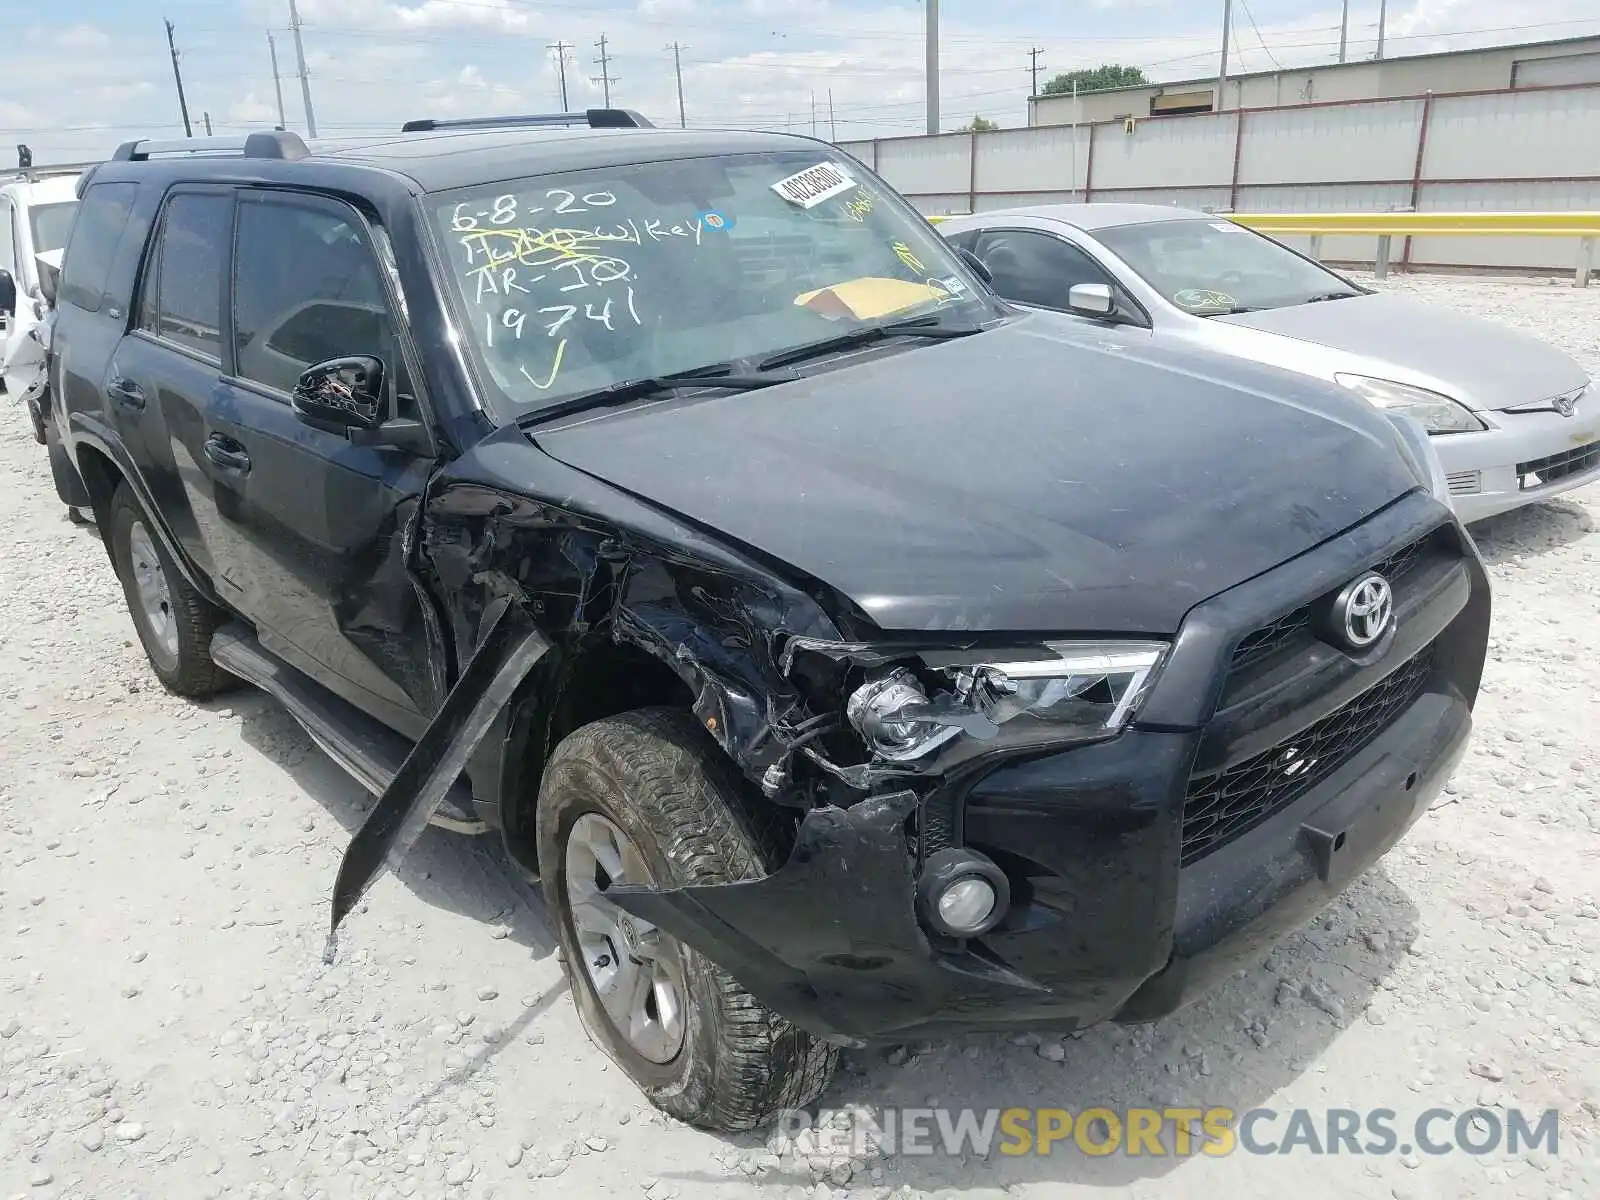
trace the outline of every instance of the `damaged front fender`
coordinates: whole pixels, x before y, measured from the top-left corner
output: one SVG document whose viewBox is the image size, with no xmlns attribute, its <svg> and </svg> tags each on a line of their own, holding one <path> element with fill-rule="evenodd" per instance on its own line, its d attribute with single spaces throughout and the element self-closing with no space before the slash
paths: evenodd
<svg viewBox="0 0 1600 1200">
<path fill-rule="evenodd" d="M 502 599 L 486 611 L 480 644 L 435 716 L 346 849 L 334 887 L 330 931 L 324 959 L 332 962 L 339 926 L 385 867 L 395 868 L 412 847 L 503 708 L 550 645 L 520 608 Z"/>
<path fill-rule="evenodd" d="M 810 810 L 801 821 L 793 850 L 785 866 L 759 880 L 662 890 L 633 886 L 610 888 L 605 895 L 621 908 L 677 937 L 723 968 L 763 1004 L 811 1032 L 841 1044 L 862 1044 L 918 1028 L 983 1024 L 983 1012 L 1004 996 L 1014 1012 L 1020 991 L 1049 998 L 1043 987 L 969 951 L 944 952 L 934 948 L 915 917 L 912 858 L 903 828 L 918 799 L 913 791 L 869 798 L 848 809 L 830 806 Z"/>
</svg>

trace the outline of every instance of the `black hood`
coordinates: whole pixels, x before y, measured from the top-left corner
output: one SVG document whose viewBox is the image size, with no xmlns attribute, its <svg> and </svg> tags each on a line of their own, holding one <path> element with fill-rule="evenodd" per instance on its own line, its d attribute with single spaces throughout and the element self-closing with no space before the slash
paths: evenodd
<svg viewBox="0 0 1600 1200">
<path fill-rule="evenodd" d="M 1395 448 L 1394 428 L 1372 406 L 1330 383 L 1178 346 L 1158 346 L 1141 330 L 1095 328 L 1051 314 L 1033 314 L 978 335 L 946 342 L 898 343 L 790 385 L 645 405 L 532 434 L 552 456 L 793 566 L 837 589 L 884 629 L 1172 634 L 1191 606 L 1311 548 L 1419 486 Z"/>
</svg>

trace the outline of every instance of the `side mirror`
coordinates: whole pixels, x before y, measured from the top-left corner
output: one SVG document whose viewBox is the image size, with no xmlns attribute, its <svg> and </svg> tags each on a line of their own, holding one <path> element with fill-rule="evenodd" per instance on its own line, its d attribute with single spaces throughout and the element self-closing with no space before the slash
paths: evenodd
<svg viewBox="0 0 1600 1200">
<path fill-rule="evenodd" d="M 291 397 L 291 405 L 297 417 L 308 424 L 327 429 L 347 431 L 372 429 L 382 424 L 385 416 L 384 389 L 385 368 L 381 360 L 371 356 L 350 356 L 326 361 L 312 366 L 301 375 Z"/>
<path fill-rule="evenodd" d="M 1082 315 L 1101 317 L 1111 316 L 1115 312 L 1116 304 L 1109 285 L 1089 283 L 1073 285 L 1069 290 L 1068 305 L 1070 311 Z"/>
<path fill-rule="evenodd" d="M 958 253 L 966 265 L 988 286 L 993 287 L 993 281 L 992 272 L 974 252 L 965 248 L 958 248 Z"/>
<path fill-rule="evenodd" d="M 58 294 L 61 258 L 61 253 L 57 252 L 42 253 L 36 256 L 39 291 L 46 304 L 52 307 L 56 304 Z"/>
<path fill-rule="evenodd" d="M 15 281 L 10 272 L 4 269 L 0 269 L 0 315 L 8 316 L 14 314 L 16 306 L 17 292 Z"/>
</svg>

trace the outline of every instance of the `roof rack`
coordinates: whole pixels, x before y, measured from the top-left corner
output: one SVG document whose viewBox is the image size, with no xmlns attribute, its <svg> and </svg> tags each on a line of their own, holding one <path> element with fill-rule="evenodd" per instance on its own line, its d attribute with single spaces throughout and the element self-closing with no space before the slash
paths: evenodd
<svg viewBox="0 0 1600 1200">
<path fill-rule="evenodd" d="M 586 124 L 591 128 L 654 128 L 653 123 L 634 110 L 614 108 L 591 108 L 578 112 L 442 119 L 426 118 L 408 121 L 402 126 L 401 133 L 422 132 L 451 129 L 478 129 Z"/>
<path fill-rule="evenodd" d="M 156 156 L 183 155 L 239 156 L 257 159 L 296 160 L 306 157 L 309 151 L 303 140 L 293 132 L 275 130 L 271 132 L 254 132 L 242 138 L 230 137 L 188 138 L 167 141 L 138 140 L 121 143 L 112 156 L 112 161 L 144 161 Z"/>
<path fill-rule="evenodd" d="M 27 168 L 12 168 L 0 173 L 0 182 L 37 182 L 44 179 L 78 174 L 94 164 L 89 162 L 78 164 L 55 164 L 40 166 L 31 166 Z"/>
</svg>

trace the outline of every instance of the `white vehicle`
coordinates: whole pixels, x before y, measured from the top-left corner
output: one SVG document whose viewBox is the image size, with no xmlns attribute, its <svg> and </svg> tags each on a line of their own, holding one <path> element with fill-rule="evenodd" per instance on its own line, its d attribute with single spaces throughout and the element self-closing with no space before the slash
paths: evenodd
<svg viewBox="0 0 1600 1200">
<path fill-rule="evenodd" d="M 1490 321 L 1362 287 L 1262 235 L 1215 215 L 1172 207 L 1113 203 L 1023 207 L 944 219 L 936 226 L 946 238 L 981 261 L 999 295 L 1026 306 L 1060 310 L 1094 323 L 1111 337 L 1179 339 L 1220 352 L 1335 381 L 1393 415 L 1406 413 L 1425 428 L 1445 475 L 1451 504 L 1463 522 L 1475 522 L 1600 480 L 1600 391 L 1577 361 L 1546 342 Z"/>
<path fill-rule="evenodd" d="M 82 168 L 32 168 L 18 172 L 12 180 L 0 184 L 0 384 L 9 400 L 26 403 L 37 440 L 44 442 L 40 398 L 45 388 L 45 354 L 39 331 L 49 309 L 40 284 L 40 270 L 48 270 L 51 262 L 58 264 L 77 210 L 76 185 Z"/>
</svg>

